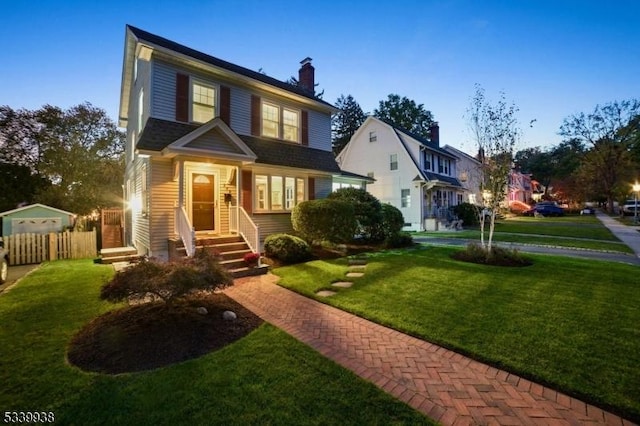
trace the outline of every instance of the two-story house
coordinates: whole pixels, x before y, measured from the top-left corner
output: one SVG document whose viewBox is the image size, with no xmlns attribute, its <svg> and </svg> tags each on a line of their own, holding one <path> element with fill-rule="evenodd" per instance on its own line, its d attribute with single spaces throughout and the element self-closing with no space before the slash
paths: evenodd
<svg viewBox="0 0 640 426">
<path fill-rule="evenodd" d="M 331 115 L 336 108 L 314 95 L 314 68 L 309 57 L 301 62 L 298 85 L 292 85 L 260 73 L 225 61 L 131 26 L 127 26 L 121 89 L 119 125 L 126 128 L 127 139 L 124 195 L 127 206 L 125 217 L 125 241 L 136 248 L 138 253 L 168 260 L 176 244 L 183 244 L 188 255 L 192 254 L 200 238 L 233 234 L 242 236 L 254 252 L 260 251 L 264 237 L 275 232 L 291 232 L 290 213 L 301 201 L 324 197 L 330 193 L 334 182 L 357 182 L 359 177 L 342 173 L 334 158 L 331 148 Z"/>
<path fill-rule="evenodd" d="M 417 231 L 434 227 L 439 220 L 447 221 L 451 219 L 450 208 L 464 201 L 465 190 L 458 179 L 457 156 L 439 147 L 439 128 L 436 123 L 430 130 L 431 138 L 425 139 L 370 115 L 354 134 L 349 142 L 336 158 L 342 169 L 348 171 L 375 179 L 373 183 L 367 184 L 366 190 L 384 203 L 388 203 L 400 209 L 405 219 L 405 229 Z"/>
</svg>

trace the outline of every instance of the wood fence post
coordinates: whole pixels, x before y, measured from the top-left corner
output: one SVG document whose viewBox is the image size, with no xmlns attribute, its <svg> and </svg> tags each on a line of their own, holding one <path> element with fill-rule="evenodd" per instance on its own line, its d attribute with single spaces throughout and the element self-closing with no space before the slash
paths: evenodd
<svg viewBox="0 0 640 426">
<path fill-rule="evenodd" d="M 58 255 L 57 252 L 57 234 L 55 233 L 49 233 L 49 256 L 48 260 L 53 261 L 53 260 L 57 260 Z"/>
</svg>

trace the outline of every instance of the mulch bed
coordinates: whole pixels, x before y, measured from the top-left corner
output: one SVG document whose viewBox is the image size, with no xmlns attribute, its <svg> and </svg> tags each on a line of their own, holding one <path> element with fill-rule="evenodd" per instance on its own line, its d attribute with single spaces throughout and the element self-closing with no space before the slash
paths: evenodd
<svg viewBox="0 0 640 426">
<path fill-rule="evenodd" d="M 86 371 L 115 374 L 153 369 L 199 357 L 223 347 L 243 337 L 259 326 L 263 321 L 257 316 L 222 293 L 203 293 L 176 303 L 172 306 L 160 302 L 148 303 L 129 307 L 109 312 L 93 320 L 76 334 L 69 345 L 67 356 L 69 362 Z M 237 318 L 231 321 L 223 319 L 223 312 L 229 310 L 236 314 Z M 195 311 L 199 307 L 205 307 L 208 312 L 205 316 Z"/>
</svg>

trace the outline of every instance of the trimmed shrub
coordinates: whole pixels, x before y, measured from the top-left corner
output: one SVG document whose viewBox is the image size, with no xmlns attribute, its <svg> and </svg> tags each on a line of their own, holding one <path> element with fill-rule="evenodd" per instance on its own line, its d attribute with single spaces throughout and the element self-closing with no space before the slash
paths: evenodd
<svg viewBox="0 0 640 426">
<path fill-rule="evenodd" d="M 358 228 L 356 233 L 361 236 L 364 240 L 374 242 L 383 240 L 385 236 L 381 231 L 380 225 L 383 221 L 383 217 L 382 206 L 379 200 L 365 190 L 360 188 L 341 188 L 330 194 L 327 199 L 336 200 L 342 200 L 347 201 L 353 205 L 356 220 Z"/>
<path fill-rule="evenodd" d="M 390 204 L 382 204 L 382 219 L 381 228 L 380 232 L 384 235 L 385 239 L 399 234 L 404 226 L 404 217 L 399 209 Z"/>
<path fill-rule="evenodd" d="M 473 263 L 497 266 L 503 266 L 518 267 L 529 266 L 533 264 L 531 260 L 523 256 L 518 250 L 505 248 L 497 246 L 493 246 L 490 253 L 478 243 L 473 242 L 468 244 L 464 250 L 458 251 L 452 254 L 451 257 L 457 260 Z"/>
<path fill-rule="evenodd" d="M 101 288 L 100 299 L 116 302 L 128 300 L 142 300 L 148 296 L 161 300 L 169 304 L 198 290 L 211 290 L 224 288 L 233 284 L 233 280 L 228 271 L 221 266 L 215 256 L 204 250 L 198 250 L 194 256 L 174 263 L 164 263 L 153 259 L 138 263 L 118 273 L 107 283 Z"/>
<path fill-rule="evenodd" d="M 333 199 L 315 200 L 305 201 L 297 205 L 293 210 L 291 217 L 293 228 L 301 237 L 313 244 L 328 241 L 336 243 L 343 243 L 351 241 L 355 234 L 357 224 L 353 205 L 348 201 Z"/>
<path fill-rule="evenodd" d="M 403 232 L 401 231 L 390 235 L 385 238 L 385 248 L 397 248 L 408 247 L 413 245 L 413 239 L 412 235 L 407 232 Z"/>
<path fill-rule="evenodd" d="M 458 218 L 462 220 L 465 226 L 477 226 L 479 223 L 479 211 L 480 207 L 470 203 L 462 203 L 453 207 L 453 211 Z"/>
<path fill-rule="evenodd" d="M 272 234 L 266 238 L 264 243 L 265 255 L 270 258 L 276 259 L 284 263 L 293 263 L 302 262 L 311 259 L 311 252 L 308 244 L 300 238 L 289 234 Z"/>
</svg>

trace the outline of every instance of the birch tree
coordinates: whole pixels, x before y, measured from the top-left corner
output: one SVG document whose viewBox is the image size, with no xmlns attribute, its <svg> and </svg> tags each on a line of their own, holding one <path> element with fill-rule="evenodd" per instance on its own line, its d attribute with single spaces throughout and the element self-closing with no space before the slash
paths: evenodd
<svg viewBox="0 0 640 426">
<path fill-rule="evenodd" d="M 508 104 L 504 93 L 500 92 L 499 99 L 495 105 L 489 103 L 486 98 L 484 89 L 477 84 L 475 94 L 467 111 L 470 129 L 474 140 L 478 148 L 478 160 L 480 164 L 480 192 L 482 196 L 482 208 L 478 209 L 481 232 L 481 246 L 485 249 L 487 258 L 491 257 L 493 236 L 496 216 L 502 204 L 505 200 L 509 174 L 511 170 L 514 151 L 516 145 L 521 135 L 516 116 L 518 109 L 514 104 Z M 485 240 L 485 232 L 487 218 L 489 222 L 488 236 Z"/>
</svg>

